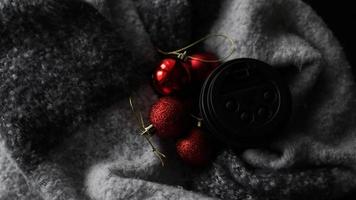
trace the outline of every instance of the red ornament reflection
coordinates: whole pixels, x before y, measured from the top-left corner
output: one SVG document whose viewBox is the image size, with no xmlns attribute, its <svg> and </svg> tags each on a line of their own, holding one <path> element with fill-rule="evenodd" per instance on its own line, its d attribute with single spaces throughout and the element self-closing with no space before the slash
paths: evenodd
<svg viewBox="0 0 356 200">
<path fill-rule="evenodd" d="M 169 95 L 173 94 L 178 93 L 185 89 L 187 85 L 191 82 L 191 79 L 189 69 L 189 64 L 180 60 L 171 58 L 167 58 L 163 60 L 162 60 L 158 67 L 156 69 L 153 76 L 153 83 L 156 90 L 163 95 Z"/>
<path fill-rule="evenodd" d="M 218 60 L 218 58 L 215 54 L 208 52 L 200 52 L 202 53 L 198 53 L 191 55 L 192 59 L 190 59 L 191 70 L 192 76 L 193 81 L 198 82 L 203 82 L 215 68 L 219 65 L 220 65 L 220 62 L 216 61 Z M 205 60 L 214 61 L 214 60 L 217 62 L 205 62 L 200 60 Z"/>
</svg>

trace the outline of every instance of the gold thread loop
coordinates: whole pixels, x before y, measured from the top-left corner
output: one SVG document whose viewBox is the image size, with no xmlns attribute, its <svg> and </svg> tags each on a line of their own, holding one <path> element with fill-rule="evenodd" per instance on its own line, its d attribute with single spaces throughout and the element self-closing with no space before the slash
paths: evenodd
<svg viewBox="0 0 356 200">
<path fill-rule="evenodd" d="M 143 119 L 142 114 L 140 111 L 136 111 L 132 97 L 130 95 L 129 100 L 130 107 L 137 121 L 140 125 L 141 132 L 140 135 L 145 137 L 145 138 L 151 147 L 153 152 L 160 161 L 162 166 L 164 166 L 164 160 L 166 157 L 166 155 L 159 151 L 153 144 L 150 139 L 153 133 L 153 126 L 151 123 L 150 125 L 146 127 Z"/>
<path fill-rule="evenodd" d="M 228 37 L 227 35 L 221 34 L 208 34 L 200 39 L 182 48 L 172 51 L 164 51 L 158 48 L 157 49 L 158 52 L 165 55 L 173 55 L 178 56 L 176 57 L 185 61 L 189 58 L 189 59 L 196 60 L 203 62 L 219 62 L 224 60 L 230 57 L 236 49 L 235 44 L 232 38 Z M 220 59 L 214 59 L 210 60 L 206 59 L 202 59 L 191 56 L 187 56 L 186 54 L 186 50 L 187 50 L 206 40 L 213 37 L 221 37 L 229 41 L 231 45 L 230 52 L 224 57 Z"/>
</svg>

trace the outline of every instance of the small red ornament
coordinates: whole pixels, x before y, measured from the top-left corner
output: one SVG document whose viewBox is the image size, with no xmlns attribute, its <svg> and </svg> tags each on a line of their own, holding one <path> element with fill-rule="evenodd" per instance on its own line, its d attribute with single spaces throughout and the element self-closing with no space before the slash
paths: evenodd
<svg viewBox="0 0 356 200">
<path fill-rule="evenodd" d="M 202 53 L 198 53 L 191 55 L 190 63 L 191 67 L 191 69 L 192 79 L 197 82 L 203 82 L 207 77 L 220 63 L 218 60 L 217 56 L 215 54 L 208 52 L 200 52 Z M 217 62 L 205 62 L 200 60 L 204 60 L 215 61 Z"/>
<path fill-rule="evenodd" d="M 210 150 L 211 152 L 210 146 L 206 138 L 205 138 L 203 130 L 197 127 L 192 129 L 186 137 L 179 140 L 176 145 L 177 152 L 183 161 L 193 166 L 202 166 L 208 163 L 208 162 L 210 158 Z"/>
<path fill-rule="evenodd" d="M 158 100 L 151 108 L 150 117 L 150 121 L 155 129 L 155 132 L 159 138 L 173 138 L 178 136 L 184 132 L 187 125 L 188 112 L 183 102 L 173 97 L 167 96 L 169 97 L 163 97 Z"/>
<path fill-rule="evenodd" d="M 156 90 L 163 95 L 170 95 L 176 93 L 178 93 L 188 86 L 187 85 L 191 83 L 191 77 L 189 69 L 189 63 L 179 59 L 169 58 L 165 58 L 167 59 L 163 59 L 157 68 L 154 72 L 153 77 L 153 83 Z"/>
</svg>

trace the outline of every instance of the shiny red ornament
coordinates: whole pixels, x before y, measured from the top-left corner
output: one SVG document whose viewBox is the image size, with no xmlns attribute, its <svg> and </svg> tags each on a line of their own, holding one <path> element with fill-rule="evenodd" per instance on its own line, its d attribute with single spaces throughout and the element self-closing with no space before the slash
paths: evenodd
<svg viewBox="0 0 356 200">
<path fill-rule="evenodd" d="M 192 78 L 193 81 L 198 82 L 200 83 L 204 81 L 215 68 L 219 65 L 220 65 L 220 62 L 217 61 L 218 59 L 218 58 L 215 54 L 208 52 L 200 52 L 202 53 L 198 53 L 191 55 L 190 63 Z M 207 60 L 211 60 L 209 61 L 217 60 L 215 61 L 217 62 L 205 62 L 198 59 Z"/>
<path fill-rule="evenodd" d="M 202 129 L 197 127 L 192 129 L 186 137 L 179 140 L 176 144 L 176 149 L 178 154 L 183 161 L 190 165 L 195 166 L 203 166 L 207 164 L 209 162 L 210 158 L 211 149 L 208 141 L 204 135 L 204 133 Z"/>
<path fill-rule="evenodd" d="M 190 84 L 191 79 L 189 63 L 178 59 L 170 58 L 166 58 L 161 61 L 159 65 L 154 72 L 153 77 L 153 84 L 156 90 L 163 95 L 168 95 L 175 94 L 180 92 Z"/>
<path fill-rule="evenodd" d="M 178 136 L 184 132 L 187 125 L 187 119 L 189 119 L 188 112 L 186 108 L 184 103 L 177 98 L 168 96 L 169 97 L 163 97 L 158 100 L 151 108 L 150 115 L 150 121 L 155 129 L 155 133 L 158 137 L 163 138 L 174 138 Z"/>
</svg>

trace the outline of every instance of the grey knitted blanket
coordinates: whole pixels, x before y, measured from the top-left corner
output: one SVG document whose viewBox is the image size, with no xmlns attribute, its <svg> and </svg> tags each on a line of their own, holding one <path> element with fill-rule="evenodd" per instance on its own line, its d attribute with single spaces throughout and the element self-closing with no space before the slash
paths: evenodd
<svg viewBox="0 0 356 200">
<path fill-rule="evenodd" d="M 86 2 L 74 0 L 0 0 L 0 200 L 19 199 L 72 200 L 161 199 L 332 199 L 345 198 L 356 186 L 356 139 L 355 131 L 356 89 L 349 65 L 345 58 L 341 48 L 329 29 L 310 7 L 299 0 L 224 0 L 220 1 L 176 0 L 90 0 Z M 150 75 L 158 59 L 155 47 L 171 51 L 209 33 L 222 33 L 231 37 L 238 48 L 230 58 L 250 57 L 262 60 L 279 69 L 287 79 L 293 98 L 293 115 L 281 138 L 272 142 L 268 147 L 257 149 L 247 149 L 238 152 L 227 147 L 216 153 L 217 157 L 204 169 L 192 169 L 182 163 L 176 156 L 173 142 L 153 139 L 168 156 L 166 166 L 162 167 L 143 137 L 138 136 L 138 125 L 128 105 L 128 94 L 133 93 L 139 108 L 146 116 L 151 105 L 157 98 L 150 85 Z M 223 57 L 230 48 L 223 40 L 211 39 L 204 43 L 204 48 Z"/>
</svg>

